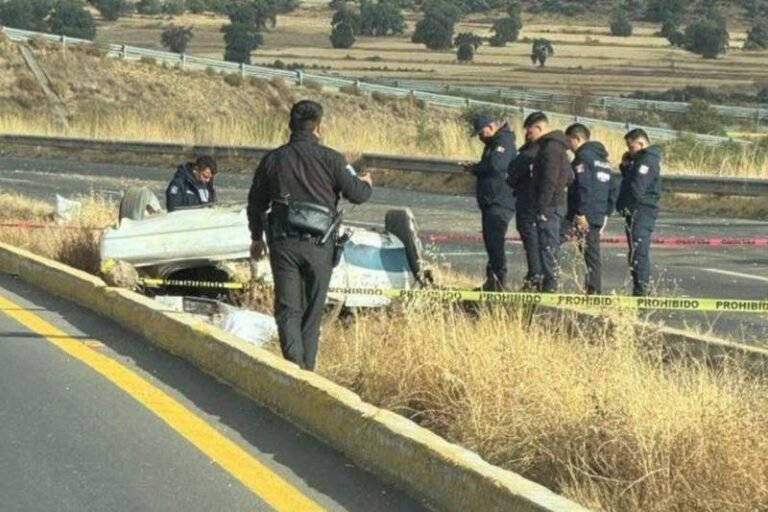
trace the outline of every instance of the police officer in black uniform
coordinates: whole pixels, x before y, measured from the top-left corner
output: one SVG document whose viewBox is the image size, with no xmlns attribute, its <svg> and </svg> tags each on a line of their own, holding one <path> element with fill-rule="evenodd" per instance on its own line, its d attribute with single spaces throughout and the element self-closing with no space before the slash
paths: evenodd
<svg viewBox="0 0 768 512">
<path fill-rule="evenodd" d="M 181 207 L 191 207 L 214 203 L 216 199 L 216 192 L 214 186 L 214 178 L 217 173 L 217 165 L 215 159 L 209 156 L 201 156 L 194 162 L 190 162 L 179 166 L 173 178 L 166 189 L 166 210 L 171 212 Z"/>
<path fill-rule="evenodd" d="M 602 294 L 600 236 L 615 205 L 617 188 L 612 185 L 612 168 L 609 162 L 609 155 L 604 145 L 596 141 L 591 141 L 591 132 L 585 125 L 577 123 L 568 127 L 565 132 L 575 157 L 572 163 L 575 179 L 568 192 L 568 212 L 563 232 L 564 239 L 574 235 L 580 240 L 579 247 L 584 257 L 586 265 L 586 282 L 585 286 L 587 294 Z"/>
<path fill-rule="evenodd" d="M 527 139 L 536 142 L 539 146 L 539 151 L 534 161 L 533 176 L 533 187 L 539 250 L 543 277 L 541 292 L 552 293 L 557 292 L 559 275 L 559 252 L 561 241 L 561 226 L 567 211 L 567 189 L 573 180 L 573 171 L 570 164 L 568 139 L 561 130 L 551 130 L 547 116 L 540 111 L 529 115 L 524 124 Z"/>
<path fill-rule="evenodd" d="M 320 325 L 333 267 L 335 246 L 333 238 L 323 241 L 334 228 L 340 195 L 356 205 L 367 201 L 372 193 L 372 180 L 369 173 L 359 177 L 341 154 L 320 144 L 319 138 L 323 109 L 320 104 L 312 101 L 300 101 L 293 106 L 290 115 L 290 142 L 264 156 L 256 171 L 248 200 L 248 217 L 252 240 L 251 255 L 256 260 L 263 258 L 268 244 L 271 267 L 275 285 L 275 314 L 282 352 L 285 358 L 308 370 L 315 369 Z M 262 239 L 266 232 L 267 244 Z"/>
<path fill-rule="evenodd" d="M 508 178 L 507 182 L 514 191 L 516 202 L 516 228 L 520 236 L 526 256 L 527 270 L 523 286 L 523 291 L 539 291 L 543 279 L 543 273 L 541 265 L 541 257 L 539 249 L 536 219 L 537 215 L 534 198 L 535 194 L 533 177 L 534 163 L 538 155 L 539 147 L 537 142 L 529 140 L 526 135 L 526 143 L 520 147 L 517 156 L 510 165 Z"/>
<path fill-rule="evenodd" d="M 633 296 L 647 296 L 650 292 L 650 281 L 651 271 L 650 252 L 651 240 L 658 213 L 658 203 L 661 192 L 661 168 L 662 148 L 658 146 L 651 146 L 647 133 L 641 129 L 633 129 L 624 136 L 629 151 L 623 156 L 621 166 L 622 181 L 616 208 L 625 218 L 625 229 L 629 246 L 629 262 L 633 285 Z"/>
<path fill-rule="evenodd" d="M 478 136 L 485 146 L 480 162 L 475 164 L 467 164 L 464 170 L 476 177 L 476 197 L 482 216 L 482 234 L 488 258 L 486 269 L 486 280 L 482 287 L 484 291 L 504 291 L 507 271 L 505 245 L 505 239 L 509 223 L 515 212 L 515 200 L 513 192 L 506 182 L 509 165 L 517 154 L 514 135 L 507 123 L 501 124 L 486 114 L 481 114 L 474 121 L 474 136 Z"/>
</svg>

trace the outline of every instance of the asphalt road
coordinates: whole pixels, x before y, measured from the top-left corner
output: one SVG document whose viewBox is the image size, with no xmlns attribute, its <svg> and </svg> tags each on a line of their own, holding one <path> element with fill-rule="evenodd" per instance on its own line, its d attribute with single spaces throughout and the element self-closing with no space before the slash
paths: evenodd
<svg viewBox="0 0 768 512">
<path fill-rule="evenodd" d="M 55 511 L 59 512 L 114 511 L 237 511 L 298 510 L 279 503 L 288 495 L 295 494 L 327 511 L 423 511 L 425 507 L 358 468 L 336 452 L 183 361 L 155 348 L 110 322 L 31 287 L 7 275 L 0 275 L 0 509 L 5 512 Z M 252 464 L 266 467 L 259 484 L 285 490 L 272 502 L 207 455 L 205 444 L 218 451 L 224 439 L 232 442 L 240 469 L 246 470 Z M 159 391 L 181 407 L 173 416 L 165 412 L 169 406 L 141 404 L 141 396 Z M 187 439 L 184 429 L 198 420 L 214 430 L 204 440 Z M 56 334 L 35 325 L 47 323 L 62 332 Z M 18 317 L 31 314 L 34 325 L 22 324 Z M 121 373 L 137 375 L 139 384 L 132 384 Z"/>
<path fill-rule="evenodd" d="M 652 252 L 656 294 L 707 298 L 768 299 L 768 259 L 765 248 L 733 247 L 718 248 L 698 247 L 657 247 Z M 174 170 L 120 165 L 87 164 L 76 162 L 0 158 L 0 190 L 10 190 L 51 201 L 55 193 L 70 196 L 89 192 L 115 194 L 129 186 L 148 186 L 161 195 Z M 349 219 L 381 226 L 387 209 L 410 206 L 423 230 L 479 234 L 479 214 L 472 197 L 382 188 L 377 188 L 372 201 L 349 212 Z M 765 316 L 747 315 L 707 315 L 699 313 L 654 314 L 650 317 L 680 327 L 688 326 L 726 338 L 760 344 L 768 344 L 768 320 Z M 668 214 L 662 212 L 655 232 L 656 236 L 737 237 L 768 236 L 768 222 Z M 451 243 L 428 246 L 433 258 L 461 272 L 476 274 L 479 282 L 485 265 L 483 247 L 478 243 Z M 620 245 L 604 246 L 604 286 L 607 293 L 625 293 L 630 290 L 626 262 L 626 248 Z M 222 172 L 216 179 L 223 201 L 244 202 L 251 182 L 251 175 Z M 565 276 L 563 288 L 567 291 L 579 290 L 583 266 L 573 246 L 564 249 L 562 262 Z M 520 245 L 509 244 L 510 279 L 520 282 L 526 270 Z M 609 223 L 607 235 L 623 236 L 623 228 L 619 219 Z"/>
</svg>

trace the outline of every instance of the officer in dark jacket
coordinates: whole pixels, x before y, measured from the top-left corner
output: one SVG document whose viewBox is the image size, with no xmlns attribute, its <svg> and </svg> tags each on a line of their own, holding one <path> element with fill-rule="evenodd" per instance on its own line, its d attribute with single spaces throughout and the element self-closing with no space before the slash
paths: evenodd
<svg viewBox="0 0 768 512">
<path fill-rule="evenodd" d="M 579 246 L 586 262 L 586 294 L 602 294 L 601 271 L 600 236 L 615 205 L 617 188 L 612 185 L 612 168 L 609 162 L 609 155 L 603 144 L 591 140 L 591 132 L 585 125 L 577 123 L 568 127 L 565 132 L 575 157 L 572 163 L 575 180 L 568 192 L 568 211 L 563 231 L 565 236 L 575 234 L 580 240 Z"/>
<path fill-rule="evenodd" d="M 536 291 L 540 289 L 543 278 L 536 221 L 537 213 L 534 199 L 535 195 L 533 176 L 534 164 L 539 152 L 539 145 L 535 142 L 527 140 L 525 144 L 520 148 L 517 157 L 511 162 L 509 170 L 508 183 L 513 190 L 516 198 L 516 228 L 521 238 L 526 256 L 527 270 L 523 287 L 523 291 Z"/>
<path fill-rule="evenodd" d="M 166 189 L 166 210 L 171 212 L 181 207 L 188 207 L 214 203 L 217 199 L 213 181 L 217 171 L 216 161 L 211 156 L 201 156 L 194 162 L 190 162 L 179 166 L 173 178 Z"/>
<path fill-rule="evenodd" d="M 650 281 L 651 271 L 650 252 L 651 238 L 655 226 L 661 189 L 661 167 L 662 149 L 658 146 L 651 146 L 647 133 L 641 129 L 634 129 L 626 134 L 625 139 L 628 149 L 622 159 L 621 167 L 622 181 L 616 208 L 625 218 L 625 227 L 629 248 L 629 262 L 633 283 L 633 296 L 647 296 L 650 291 Z"/>
<path fill-rule="evenodd" d="M 372 181 L 369 173 L 359 177 L 341 154 L 320 144 L 319 139 L 323 107 L 314 101 L 300 101 L 293 106 L 290 115 L 290 142 L 264 156 L 256 171 L 248 200 L 248 217 L 252 240 L 251 256 L 258 261 L 265 255 L 266 246 L 263 240 L 265 232 L 275 286 L 275 314 L 282 352 L 285 358 L 308 370 L 315 368 L 320 326 L 333 266 L 335 245 L 333 239 L 324 242 L 324 234 L 332 231 L 340 195 L 356 204 L 366 202 L 372 194 Z"/>
<path fill-rule="evenodd" d="M 486 291 L 502 291 L 505 286 L 507 269 L 506 262 L 505 239 L 509 223 L 515 211 L 515 200 L 513 192 L 506 182 L 509 165 L 516 156 L 515 136 L 506 123 L 500 124 L 488 115 L 478 115 L 474 122 L 474 136 L 478 136 L 485 146 L 480 163 L 466 165 L 465 170 L 476 177 L 476 197 L 482 216 L 482 230 L 484 243 L 488 257 L 486 272 L 486 281 L 481 288 Z"/>
<path fill-rule="evenodd" d="M 573 174 L 568 153 L 569 149 L 568 139 L 561 130 L 550 131 L 548 119 L 545 114 L 539 112 L 529 115 L 524 124 L 527 138 L 538 143 L 539 151 L 534 162 L 533 176 L 534 200 L 537 216 L 537 229 L 543 276 L 541 291 L 551 293 L 557 292 L 559 272 L 559 253 L 562 222 L 567 212 L 567 189 L 573 180 Z"/>
</svg>

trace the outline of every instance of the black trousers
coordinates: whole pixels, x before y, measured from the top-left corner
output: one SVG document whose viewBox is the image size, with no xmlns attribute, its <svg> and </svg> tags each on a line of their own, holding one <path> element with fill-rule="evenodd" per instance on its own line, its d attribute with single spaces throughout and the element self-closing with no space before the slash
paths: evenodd
<svg viewBox="0 0 768 512">
<path fill-rule="evenodd" d="M 566 207 L 552 207 L 545 210 L 546 221 L 541 222 L 537 222 L 537 230 L 539 242 L 539 251 L 543 276 L 542 291 L 546 293 L 553 293 L 557 292 L 560 269 L 559 264 L 559 254 L 561 239 L 561 227 L 566 211 Z"/>
<path fill-rule="evenodd" d="M 316 362 L 321 322 L 332 271 L 334 244 L 330 242 L 318 247 L 315 238 L 303 239 L 295 237 L 290 237 L 272 241 L 269 246 L 270 250 L 270 261 L 275 287 L 275 299 L 274 310 L 283 357 L 307 370 L 314 370 Z"/>
<path fill-rule="evenodd" d="M 516 227 L 521 239 L 526 257 L 527 267 L 527 273 L 525 277 L 524 289 L 531 290 L 538 290 L 543 279 L 543 273 L 541 263 L 541 257 L 539 247 L 539 238 L 537 230 L 537 216 L 535 208 L 517 208 Z"/>
<path fill-rule="evenodd" d="M 514 210 L 498 206 L 491 206 L 482 209 L 482 231 L 485 248 L 488 255 L 488 262 L 486 268 L 486 282 L 483 288 L 491 291 L 501 291 L 505 284 L 507 271 L 505 245 L 505 239 L 509 224 L 514 214 Z"/>
<path fill-rule="evenodd" d="M 650 255 L 651 240 L 656 221 L 656 213 L 652 211 L 637 210 L 632 215 L 625 217 L 625 230 L 629 248 L 629 263 L 630 271 L 633 282 L 633 296 L 647 296 L 650 292 L 651 264 Z"/>
<path fill-rule="evenodd" d="M 602 267 L 600 241 L 600 232 L 602 225 L 590 225 L 587 234 L 580 233 L 576 230 L 571 221 L 566 219 L 561 230 L 561 244 L 575 237 L 577 241 L 579 250 L 583 257 L 586 265 L 585 284 L 586 293 L 590 295 L 598 294 L 602 294 Z"/>
</svg>

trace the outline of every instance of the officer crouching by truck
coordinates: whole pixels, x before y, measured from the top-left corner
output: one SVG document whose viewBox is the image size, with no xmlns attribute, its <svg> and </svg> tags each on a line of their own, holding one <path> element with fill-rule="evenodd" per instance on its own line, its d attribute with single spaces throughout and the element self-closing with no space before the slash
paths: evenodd
<svg viewBox="0 0 768 512">
<path fill-rule="evenodd" d="M 267 154 L 261 161 L 256 171 L 248 200 L 248 217 L 252 240 L 251 257 L 256 260 L 263 258 L 268 248 L 275 289 L 274 309 L 282 352 L 285 358 L 310 371 L 315 368 L 321 319 L 327 296 L 331 275 L 339 249 L 335 241 L 335 232 L 340 222 L 337 206 L 341 195 L 356 205 L 367 201 L 372 193 L 372 180 L 369 173 L 359 177 L 341 154 L 320 144 L 321 123 L 324 108 L 314 101 L 301 101 L 292 106 L 290 117 L 290 142 Z"/>
<path fill-rule="evenodd" d="M 568 127 L 565 132 L 575 157 L 572 163 L 574 171 L 574 181 L 568 191 L 568 211 L 562 232 L 564 241 L 575 236 L 579 241 L 579 248 L 585 260 L 586 268 L 585 292 L 589 295 L 602 294 L 602 265 L 600 249 L 600 237 L 607 223 L 608 216 L 613 212 L 618 190 L 613 185 L 609 155 L 603 144 L 591 140 L 591 132 L 585 125 L 577 123 Z"/>
<path fill-rule="evenodd" d="M 479 163 L 468 163 L 464 165 L 464 171 L 476 177 L 476 198 L 481 211 L 482 235 L 488 258 L 485 283 L 480 287 L 484 291 L 498 292 L 505 290 L 507 269 L 505 246 L 505 239 L 509 224 L 515 212 L 515 200 L 513 192 L 506 182 L 509 165 L 516 156 L 515 136 L 506 123 L 500 123 L 487 114 L 481 114 L 475 118 L 473 125 L 473 136 L 478 136 L 485 146 Z"/>
<path fill-rule="evenodd" d="M 647 133 L 641 129 L 633 129 L 624 136 L 628 150 L 622 158 L 621 167 L 622 181 L 616 209 L 625 219 L 625 228 L 629 249 L 629 261 L 630 271 L 633 281 L 633 296 L 647 296 L 650 292 L 651 263 L 650 258 L 651 239 L 658 213 L 658 203 L 661 192 L 661 168 L 662 148 L 658 146 L 651 146 Z"/>
</svg>

